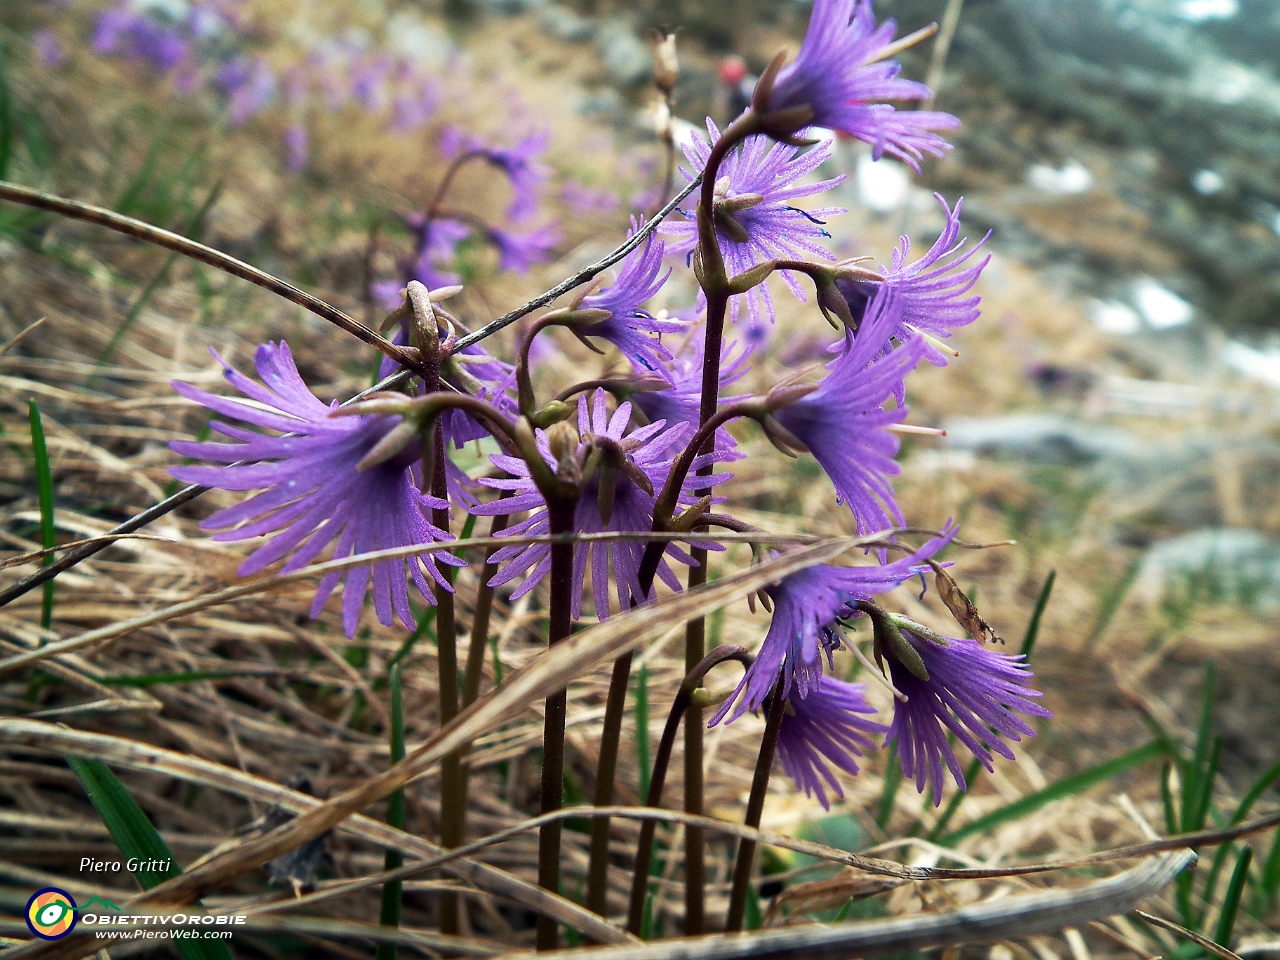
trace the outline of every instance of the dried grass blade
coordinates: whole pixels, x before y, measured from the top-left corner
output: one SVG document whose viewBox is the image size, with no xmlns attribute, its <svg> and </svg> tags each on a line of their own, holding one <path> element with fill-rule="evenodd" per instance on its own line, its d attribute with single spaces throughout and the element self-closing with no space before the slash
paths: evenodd
<svg viewBox="0 0 1280 960">
<path fill-rule="evenodd" d="M 539 954 L 545 960 L 683 960 L 846 960 L 850 957 L 900 955 L 931 947 L 993 941 L 1054 931 L 1130 910 L 1158 893 L 1197 858 L 1188 850 L 1153 858 L 1124 873 L 1078 888 L 1053 890 L 1018 896 L 935 913 L 826 927 L 818 925 L 777 929 L 762 933 L 683 939 L 674 948 L 670 941 L 634 947 L 611 947 Z"/>
</svg>

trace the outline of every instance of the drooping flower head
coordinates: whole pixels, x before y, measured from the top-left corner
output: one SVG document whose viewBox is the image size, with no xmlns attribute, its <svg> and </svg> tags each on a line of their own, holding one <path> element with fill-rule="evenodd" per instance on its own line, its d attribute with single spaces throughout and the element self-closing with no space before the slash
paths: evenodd
<svg viewBox="0 0 1280 960">
<path fill-rule="evenodd" d="M 891 648 L 885 651 L 893 685 L 908 698 L 904 702 L 896 700 L 887 743 L 896 743 L 904 775 L 915 780 L 919 793 L 929 784 L 936 807 L 941 801 L 944 784 L 942 769 L 944 762 L 961 791 L 967 789 L 963 772 L 948 739 L 949 731 L 989 770 L 993 769 L 992 751 L 1012 760 L 1015 756 L 1002 738 L 1015 741 L 1036 735 L 1033 729 L 1015 714 L 1049 718 L 1050 712 L 1033 701 L 1041 695 L 1027 685 L 1032 676 L 1023 656 L 1012 656 L 984 647 L 980 642 L 965 638 L 940 638 L 900 617 L 895 619 L 901 634 L 920 659 L 913 669 L 895 657 Z"/>
<path fill-rule="evenodd" d="M 613 344 L 640 370 L 656 373 L 672 355 L 654 335 L 680 332 L 687 325 L 679 319 L 657 318 L 642 306 L 659 291 L 671 273 L 670 267 L 663 273 L 664 244 L 650 233 L 642 245 L 628 254 L 610 286 L 584 297 L 579 307 L 586 309 L 602 309 L 610 312 L 610 317 L 593 324 L 576 327 L 576 332 L 583 336 L 602 339 Z M 633 220 L 629 237 L 642 225 Z"/>
<path fill-rule="evenodd" d="M 600 448 L 616 464 L 603 479 L 599 470 L 588 480 L 574 512 L 574 531 L 580 533 L 621 532 L 647 533 L 652 530 L 656 496 L 665 482 L 673 461 L 692 433 L 684 424 L 670 428 L 660 421 L 628 431 L 632 404 L 623 402 L 610 417 L 603 390 L 597 391 L 590 405 L 585 396 L 579 398 L 577 460 L 584 461 L 593 448 Z M 640 541 L 621 541 L 612 543 L 586 542 L 575 545 L 573 575 L 575 586 L 571 615 L 578 617 L 587 568 L 591 570 L 593 600 L 597 617 L 604 620 L 609 614 L 609 585 L 612 578 L 615 596 L 622 611 L 647 599 L 637 577 L 646 545 Z M 493 464 L 511 475 L 511 479 L 484 479 L 483 484 L 513 495 L 472 510 L 479 516 L 532 511 L 529 518 L 503 532 L 507 536 L 534 536 L 550 532 L 546 503 L 532 480 L 527 463 L 515 457 L 491 455 Z M 490 584 L 497 587 L 524 576 L 524 580 L 512 595 L 516 599 L 532 590 L 550 570 L 550 546 L 546 543 L 501 548 L 492 559 L 501 566 Z M 672 543 L 665 550 L 656 575 L 675 590 L 680 585 L 667 559 L 690 565 L 694 562 L 685 551 Z M 697 492 L 728 479 L 724 474 L 699 477 L 690 472 L 680 503 L 693 503 Z M 555 466 L 546 434 L 538 431 L 538 448 L 549 465 Z M 612 490 L 601 490 L 605 483 L 613 484 Z"/>
<path fill-rule="evenodd" d="M 396 416 L 330 417 L 332 410 L 312 394 L 299 375 L 286 343 L 259 346 L 254 360 L 262 384 L 253 381 L 222 361 L 227 380 L 250 401 L 210 394 L 186 384 L 174 382 L 177 392 L 214 412 L 256 428 L 281 432 L 281 437 L 214 420 L 210 428 L 241 443 L 174 442 L 170 447 L 176 454 L 226 465 L 173 467 L 169 472 L 180 480 L 226 490 L 261 491 L 236 505 L 217 512 L 201 523 L 203 529 L 221 530 L 212 538 L 226 542 L 268 537 L 238 568 L 242 577 L 256 573 L 287 556 L 282 572 L 298 570 L 315 560 L 332 543 L 334 559 L 377 550 L 444 541 L 453 538 L 430 522 L 430 509 L 447 509 L 447 502 L 422 494 L 415 479 L 416 446 L 387 462 L 361 471 L 356 465 L 399 420 Z M 424 573 L 449 590 L 449 586 L 436 564 L 462 565 L 452 554 L 436 552 L 328 573 L 320 582 L 310 613 L 317 617 L 337 585 L 345 579 L 342 607 L 343 627 L 349 637 L 355 632 L 370 579 L 377 619 L 388 626 L 396 615 L 408 627 L 415 626 L 406 583 L 406 569 L 425 599 L 433 603 L 432 591 Z"/>
<path fill-rule="evenodd" d="M 715 228 L 728 275 L 733 276 L 768 260 L 810 255 L 828 260 L 835 258 L 819 241 L 830 236 L 823 228 L 824 219 L 845 212 L 844 208 L 830 207 L 802 210 L 792 205 L 795 200 L 827 191 L 844 180 L 843 176 L 812 183 L 799 183 L 832 155 L 833 143 L 829 141 L 807 150 L 777 143 L 764 136 L 752 136 L 727 156 L 720 167 L 716 187 Z M 772 323 L 776 312 L 767 284 L 761 284 L 746 293 L 731 298 L 729 315 L 737 321 L 740 301 L 745 299 L 752 326 L 759 326 L 765 314 Z M 684 214 L 688 221 L 663 224 L 663 233 L 675 239 L 668 245 L 671 253 L 686 255 L 697 246 L 696 216 L 690 211 Z M 682 147 L 695 173 L 680 168 L 687 180 L 706 167 L 712 145 L 695 133 Z M 806 297 L 796 277 L 785 270 L 782 275 L 790 290 L 804 303 Z M 720 130 L 709 118 L 707 124 L 712 143 L 720 138 Z"/>
<path fill-rule="evenodd" d="M 889 398 L 902 398 L 904 379 L 919 361 L 925 346 L 918 338 L 886 351 L 890 333 L 899 327 L 900 308 L 891 288 L 883 285 L 867 309 L 859 336 L 846 339 L 847 347 L 844 353 L 828 365 L 829 372 L 814 392 L 774 412 L 773 418 L 811 453 L 833 482 L 839 501 L 848 504 L 861 534 L 904 523 L 889 478 L 901 472 L 895 460 L 899 445 L 896 435 L 886 428 L 903 420 L 907 411 L 901 400 L 892 409 L 885 409 Z"/>
<path fill-rule="evenodd" d="M 901 342 L 919 338 L 920 332 L 939 339 L 949 338 L 953 330 L 973 322 L 980 314 L 980 296 L 969 294 L 991 257 L 973 259 L 985 242 L 986 238 L 960 254 L 966 240 L 959 237 L 962 199 L 950 210 L 941 195 L 935 195 L 946 213 L 946 226 L 928 252 L 917 261 L 909 264 L 910 240 L 904 235 L 892 255 L 892 265 L 884 274 L 883 282 L 836 280 L 837 287 L 849 305 L 852 316 L 859 326 L 869 304 L 881 285 L 891 287 L 900 313 L 899 324 L 890 335 Z M 924 358 L 937 365 L 946 365 L 946 355 L 925 340 Z"/>
<path fill-rule="evenodd" d="M 883 57 L 894 36 L 895 25 L 892 19 L 876 26 L 871 0 L 815 0 L 811 21 L 797 59 L 781 69 L 771 84 L 766 76 L 758 88 L 752 105 L 772 135 L 780 137 L 795 135 L 808 126 L 829 127 L 872 145 L 875 160 L 886 153 L 918 169 L 924 154 L 940 157 L 950 147 L 935 131 L 959 127 L 959 121 L 949 114 L 931 111 L 899 111 L 884 101 L 927 100 L 931 94 L 926 85 L 898 78 L 901 65 Z"/>
<path fill-rule="evenodd" d="M 224 66 L 217 75 L 217 83 L 228 99 L 228 122 L 233 126 L 240 126 L 269 105 L 277 90 L 276 76 L 264 59 L 239 57 Z"/>
<path fill-rule="evenodd" d="M 550 130 L 534 131 L 512 147 L 495 147 L 486 145 L 482 140 L 455 126 L 447 128 L 441 137 L 440 154 L 447 160 L 455 159 L 465 153 L 482 153 L 489 164 L 501 170 L 510 181 L 514 194 L 506 216 L 515 223 L 527 220 L 536 212 L 539 194 L 551 171 L 540 159 L 550 142 Z"/>
<path fill-rule="evenodd" d="M 896 587 L 917 573 L 919 568 L 955 537 L 955 527 L 950 525 L 915 552 L 888 564 L 846 567 L 818 565 L 788 576 L 765 590 L 775 606 L 769 630 L 753 665 L 748 669 L 734 694 L 712 719 L 711 726 L 720 722 L 738 702 L 729 722 L 746 712 L 758 710 L 781 677 L 783 696 L 805 699 L 824 682 L 824 658 L 826 668 L 832 668 L 834 654 L 841 644 L 840 621 L 859 616 L 854 605 Z"/>
<path fill-rule="evenodd" d="M 553 221 L 524 233 L 493 228 L 488 231 L 488 237 L 499 252 L 499 269 L 524 274 L 534 265 L 547 259 L 552 251 L 562 238 L 561 232 Z"/>
<path fill-rule="evenodd" d="M 824 809 L 829 809 L 828 788 L 839 798 L 844 798 L 843 789 L 831 770 L 832 766 L 856 776 L 860 770 L 854 758 L 876 746 L 870 737 L 885 734 L 889 728 L 865 717 L 876 712 L 865 700 L 863 684 L 848 683 L 825 675 L 806 697 L 793 696 L 787 699 L 784 716 L 778 733 L 777 754 L 785 771 L 807 796 L 815 796 Z"/>
</svg>

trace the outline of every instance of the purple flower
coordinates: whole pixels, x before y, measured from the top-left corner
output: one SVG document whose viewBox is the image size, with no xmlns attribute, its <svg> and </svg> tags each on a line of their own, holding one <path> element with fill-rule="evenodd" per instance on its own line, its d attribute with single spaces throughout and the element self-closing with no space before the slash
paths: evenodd
<svg viewBox="0 0 1280 960">
<path fill-rule="evenodd" d="M 849 684 L 826 675 L 807 697 L 789 697 L 778 735 L 777 753 L 785 771 L 808 797 L 815 795 L 824 809 L 829 809 L 826 787 L 842 800 L 845 794 L 829 766 L 834 766 L 851 775 L 858 775 L 859 767 L 853 758 L 876 746 L 869 736 L 887 733 L 889 728 L 862 716 L 874 713 L 874 709 L 865 701 L 863 684 Z"/>
<path fill-rule="evenodd" d="M 636 391 L 630 400 L 650 421 L 665 420 L 668 425 L 687 424 L 694 429 L 700 424 L 704 339 L 701 330 L 693 330 L 682 351 L 671 359 L 662 374 L 669 384 L 667 388 L 655 391 Z M 720 368 L 720 404 L 729 403 L 743 397 L 726 395 L 728 388 L 745 376 L 750 368 L 747 363 L 752 353 L 734 341 L 723 346 Z M 741 458 L 741 454 L 735 452 L 737 444 L 726 428 L 720 428 L 716 435 L 716 449 L 724 460 Z"/>
<path fill-rule="evenodd" d="M 393 60 L 386 54 L 378 54 L 363 58 L 353 69 L 351 75 L 351 98 L 367 112 L 375 112 L 381 109 L 385 95 L 386 83 L 393 66 Z"/>
<path fill-rule="evenodd" d="M 188 44 L 176 30 L 162 25 L 144 14 L 136 13 L 122 5 L 100 14 L 95 22 L 92 44 L 98 53 L 120 53 L 132 59 L 147 61 L 157 69 L 167 72 L 175 67 L 188 56 Z"/>
<path fill-rule="evenodd" d="M 550 130 L 533 132 L 511 148 L 490 147 L 474 136 L 457 127 L 449 127 L 442 133 L 439 150 L 443 159 L 452 160 L 468 152 L 482 153 L 490 164 L 503 171 L 509 179 L 514 192 L 513 200 L 507 211 L 508 219 L 517 222 L 527 220 L 536 212 L 538 196 L 549 174 L 549 169 L 539 158 L 550 142 Z"/>
<path fill-rule="evenodd" d="M 239 126 L 267 107 L 275 95 L 277 85 L 275 75 L 264 60 L 240 57 L 226 64 L 218 73 L 216 83 L 228 98 L 229 112 L 228 121 L 233 126 Z"/>
<path fill-rule="evenodd" d="M 488 236 L 499 252 L 499 269 L 523 274 L 527 272 L 533 264 L 546 260 L 562 238 L 561 232 L 553 221 L 544 225 L 522 233 L 495 228 L 489 229 Z"/>
<path fill-rule="evenodd" d="M 884 408 L 888 398 L 902 395 L 904 378 L 916 366 L 924 349 L 918 337 L 895 349 L 885 349 L 890 333 L 898 327 L 900 312 L 891 288 L 882 287 L 866 310 L 860 336 L 846 339 L 846 351 L 828 365 L 829 372 L 814 392 L 774 412 L 773 418 L 811 453 L 833 482 L 839 502 L 848 503 L 860 534 L 904 523 L 889 478 L 901 472 L 895 460 L 899 445 L 896 435 L 887 428 L 904 420 L 908 408 L 901 402 L 891 409 Z"/>
<path fill-rule="evenodd" d="M 48 69 L 55 69 L 63 64 L 67 57 L 66 53 L 54 32 L 47 28 L 41 28 L 33 33 L 31 40 L 37 58 L 41 65 Z"/>
<path fill-rule="evenodd" d="M 606 215 L 615 212 L 620 204 L 617 192 L 608 188 L 592 188 L 574 180 L 569 180 L 564 183 L 561 189 L 561 198 L 574 212 L 582 215 L 591 214 Z"/>
<path fill-rule="evenodd" d="M 651 372 L 658 371 L 671 357 L 670 352 L 650 334 L 679 333 L 687 324 L 677 319 L 657 318 L 641 306 L 659 291 L 670 275 L 670 268 L 662 273 L 664 244 L 650 233 L 643 243 L 626 257 L 611 286 L 585 297 L 579 307 L 586 309 L 600 309 L 610 311 L 610 318 L 589 325 L 575 327 L 575 332 L 583 336 L 602 339 L 613 344 L 638 368 Z M 629 237 L 641 226 L 634 219 Z"/>
<path fill-rule="evenodd" d="M 614 488 L 611 502 L 601 495 L 601 476 L 598 470 L 587 483 L 575 510 L 574 529 L 578 533 L 619 532 L 647 533 L 652 530 L 656 491 L 661 489 L 676 455 L 691 433 L 684 425 L 668 429 L 661 421 L 627 432 L 632 406 L 625 402 L 609 417 L 603 390 L 598 390 L 590 407 L 585 396 L 579 398 L 579 453 L 583 458 L 594 447 L 615 460 L 616 467 L 608 473 Z M 573 575 L 575 586 L 571 615 L 578 618 L 586 571 L 590 565 L 596 617 L 603 620 L 609 616 L 609 586 L 611 578 L 621 610 L 646 600 L 637 576 L 646 545 L 641 542 L 584 543 L 575 546 Z M 532 481 L 527 463 L 517 458 L 492 454 L 493 464 L 511 475 L 512 479 L 486 479 L 481 482 L 495 489 L 510 491 L 513 495 L 472 510 L 479 516 L 533 511 L 528 519 L 504 531 L 506 536 L 535 536 L 549 533 L 549 520 L 544 499 Z M 503 566 L 490 582 L 498 587 L 524 575 L 525 579 L 512 595 L 515 600 L 532 590 L 550 570 L 550 546 L 546 544 L 503 547 L 492 559 Z M 685 551 L 672 543 L 666 549 L 656 575 L 674 590 L 680 585 L 669 565 L 668 558 L 691 566 L 693 562 Z M 684 505 L 696 500 L 695 492 L 728 479 L 726 475 L 699 477 L 690 474 L 680 501 Z M 545 433 L 538 431 L 538 449 L 550 465 L 555 465 Z M 636 482 L 636 473 L 647 479 L 646 486 Z M 603 511 L 602 502 L 610 504 L 607 516 Z"/>
<path fill-rule="evenodd" d="M 832 128 L 873 145 L 876 160 L 886 152 L 917 169 L 924 154 L 940 156 L 950 147 L 935 131 L 956 128 L 960 122 L 950 114 L 928 111 L 899 111 L 883 101 L 928 100 L 931 92 L 923 84 L 897 78 L 902 66 L 893 60 L 877 61 L 894 38 L 895 24 L 891 19 L 876 27 L 871 0 L 816 0 L 810 24 L 797 59 L 780 70 L 772 86 L 758 89 L 754 106 L 771 133 L 784 138 L 809 125 Z"/>
<path fill-rule="evenodd" d="M 201 528 L 223 530 L 212 539 L 234 541 L 269 536 L 242 564 L 238 573 L 250 576 L 289 554 L 281 573 L 305 568 L 334 540 L 333 558 L 453 539 L 430 522 L 430 509 L 447 509 L 447 502 L 421 493 L 415 478 L 417 451 L 411 447 L 389 462 L 360 471 L 356 465 L 400 419 L 393 417 L 330 417 L 332 410 L 313 395 L 301 379 L 286 343 L 259 346 L 254 361 L 264 387 L 222 362 L 227 380 L 252 402 L 210 394 L 186 384 L 174 382 L 177 392 L 215 412 L 253 427 L 282 432 L 278 437 L 214 420 L 210 427 L 240 444 L 173 442 L 174 453 L 228 465 L 175 467 L 169 472 L 180 480 L 227 490 L 261 492 L 204 520 Z M 354 635 L 370 578 L 377 618 L 388 626 L 396 615 L 408 627 L 415 625 L 406 585 L 406 566 L 423 597 L 432 602 L 432 592 L 423 571 L 448 589 L 448 583 L 436 564 L 462 565 L 454 556 L 442 552 L 389 560 L 327 574 L 321 579 L 310 613 L 318 617 L 333 590 L 345 579 L 341 616 L 347 636 Z"/>
<path fill-rule="evenodd" d="M 884 273 L 883 285 L 892 288 L 902 318 L 891 336 L 901 342 L 919 338 L 920 332 L 935 338 L 949 338 L 953 330 L 973 322 L 979 315 L 980 296 L 969 294 L 990 259 L 989 255 L 975 261 L 971 260 L 985 242 L 986 238 L 959 256 L 966 239 L 959 239 L 962 199 L 950 210 L 941 195 L 935 195 L 947 214 L 946 226 L 929 251 L 914 263 L 906 262 L 910 252 L 910 238 L 903 236 L 892 256 L 892 267 Z M 848 303 L 854 319 L 859 322 L 881 282 L 838 280 L 836 285 Z M 924 357 L 936 365 L 946 365 L 946 355 L 925 339 Z"/>
<path fill-rule="evenodd" d="M 308 160 L 308 138 L 306 128 L 300 123 L 295 122 L 288 127 L 285 134 L 285 142 L 287 154 L 287 166 L 290 171 L 296 173 L 300 172 L 306 168 Z"/>
<path fill-rule="evenodd" d="M 961 791 L 966 789 L 964 775 L 946 734 L 949 730 L 989 770 L 993 769 L 991 750 L 1012 761 L 1014 754 L 1000 737 L 1019 742 L 1023 736 L 1035 736 L 1034 730 L 1014 714 L 1049 718 L 1050 712 L 1030 699 L 1042 695 L 1026 685 L 1032 676 L 1023 656 L 1013 656 L 988 649 L 974 639 L 945 637 L 946 646 L 926 637 L 900 618 L 896 621 L 903 637 L 921 658 L 927 680 L 895 659 L 891 649 L 886 649 L 892 682 L 908 700 L 896 702 L 887 742 L 896 742 L 905 777 L 914 778 L 919 792 L 930 785 L 935 805 L 940 805 L 944 787 L 942 767 L 944 761 Z"/>
<path fill-rule="evenodd" d="M 845 212 L 844 208 L 833 207 L 802 210 L 791 205 L 794 200 L 824 192 L 843 181 L 843 176 L 804 185 L 797 182 L 815 171 L 833 152 L 831 140 L 807 151 L 771 141 L 767 136 L 753 136 L 729 154 L 720 167 L 716 191 L 716 231 L 727 271 L 731 277 L 767 260 L 810 255 L 833 261 L 834 256 L 817 241 L 830 235 L 821 227 L 825 218 Z M 772 322 L 776 313 L 767 284 L 761 284 L 731 299 L 731 317 L 737 321 L 740 300 L 745 298 L 753 326 L 760 324 L 762 308 Z M 697 246 L 696 216 L 682 211 L 688 221 L 663 224 L 663 233 L 676 239 L 668 246 L 671 253 L 686 255 Z M 711 145 L 699 135 L 692 135 L 682 149 L 695 171 L 704 168 L 710 155 Z M 795 296 L 803 302 L 806 298 L 796 278 L 787 270 L 781 275 Z M 719 139 L 720 131 L 708 117 L 707 126 L 713 142 Z M 694 175 L 682 167 L 681 172 L 690 181 Z M 763 198 L 752 205 L 751 197 Z"/>
<path fill-rule="evenodd" d="M 434 77 L 411 75 L 407 81 L 407 88 L 398 92 L 393 102 L 390 130 L 399 133 L 407 133 L 419 129 L 434 115 L 440 104 L 442 96 L 438 82 Z"/>
<path fill-rule="evenodd" d="M 823 657 L 832 668 L 834 654 L 841 644 L 840 621 L 858 616 L 854 604 L 894 588 L 916 574 L 920 565 L 940 551 L 955 536 L 955 527 L 950 525 L 914 553 L 884 565 L 845 567 L 818 565 L 788 576 L 765 591 L 775 605 L 770 628 L 753 665 L 748 669 L 734 694 L 713 717 L 710 725 L 718 724 L 729 712 L 741 692 L 741 699 L 729 722 L 749 711 L 758 710 L 781 677 L 783 696 L 805 698 L 825 684 Z"/>
</svg>

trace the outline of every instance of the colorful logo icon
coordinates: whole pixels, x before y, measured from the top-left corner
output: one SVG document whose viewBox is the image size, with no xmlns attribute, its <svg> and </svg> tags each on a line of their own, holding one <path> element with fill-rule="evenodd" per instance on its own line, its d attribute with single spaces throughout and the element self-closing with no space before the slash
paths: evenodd
<svg viewBox="0 0 1280 960">
<path fill-rule="evenodd" d="M 28 902 L 26 912 L 26 922 L 33 935 L 46 940 L 58 940 L 68 935 L 76 925 L 77 917 L 77 906 L 71 895 L 61 889 L 50 887 L 37 891 Z"/>
</svg>

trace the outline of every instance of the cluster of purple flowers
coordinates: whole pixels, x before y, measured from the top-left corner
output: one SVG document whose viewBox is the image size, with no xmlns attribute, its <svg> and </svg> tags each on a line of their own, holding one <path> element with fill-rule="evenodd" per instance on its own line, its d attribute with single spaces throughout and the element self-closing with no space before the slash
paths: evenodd
<svg viewBox="0 0 1280 960">
<path fill-rule="evenodd" d="M 940 340 L 978 316 L 974 286 L 985 263 L 959 237 L 961 204 L 946 208 L 946 227 L 929 252 L 912 263 L 906 239 L 880 271 L 833 262 L 821 222 L 838 208 L 801 211 L 791 204 L 840 182 L 806 180 L 830 153 L 829 143 L 806 147 L 799 139 L 811 125 L 825 124 L 911 162 L 947 149 L 936 131 L 955 126 L 948 114 L 898 112 L 884 100 L 924 98 L 924 87 L 897 78 L 897 66 L 881 55 L 894 39 L 892 22 L 877 26 L 866 0 L 817 0 L 810 29 L 796 62 L 767 71 L 749 111 L 723 134 L 710 124 L 711 144 L 697 138 L 685 148 L 692 170 L 705 173 L 715 209 L 688 212 L 686 222 L 662 225 L 669 244 L 651 233 L 622 260 L 612 279 L 536 321 L 514 367 L 475 347 L 440 355 L 440 389 L 421 386 L 340 418 L 306 389 L 285 344 L 259 348 L 260 385 L 225 365 L 227 379 L 247 400 L 219 397 L 179 384 L 179 392 L 229 420 L 212 427 L 238 443 L 173 444 L 176 453 L 225 465 L 175 467 L 175 477 L 223 489 L 260 492 L 204 521 L 223 540 L 267 538 L 241 568 L 251 574 L 287 557 L 284 570 L 300 569 L 332 544 L 334 557 L 401 547 L 398 556 L 326 575 L 311 611 L 316 616 L 343 577 L 342 626 L 353 633 L 370 583 L 378 620 L 410 622 L 409 579 L 430 604 L 434 591 L 452 589 L 441 567 L 462 563 L 448 552 L 438 510 L 515 519 L 504 535 L 523 538 L 496 552 L 491 585 L 524 597 L 548 577 L 553 549 L 544 537 L 567 512 L 578 534 L 688 531 L 718 503 L 733 476 L 713 470 L 744 455 L 722 424 L 733 415 L 755 419 L 778 448 L 816 459 L 860 534 L 904 525 L 893 487 L 898 428 L 908 415 L 905 380 L 921 361 L 941 362 Z M 1033 731 L 1018 715 L 1043 716 L 1025 663 L 966 639 L 945 638 L 876 606 L 875 599 L 922 572 L 956 535 L 952 525 L 915 550 L 888 539 L 862 566 L 814 566 L 767 587 L 773 619 L 754 664 L 711 723 L 730 722 L 779 696 L 787 703 L 778 741 L 781 762 L 800 787 L 827 806 L 829 793 L 843 795 L 834 770 L 857 773 L 856 757 L 882 735 L 896 741 L 904 772 L 940 800 L 944 767 L 965 787 L 948 732 L 985 764 Z M 820 306 L 845 324 L 826 369 L 790 376 L 762 397 L 724 397 L 748 372 L 752 328 L 775 312 L 767 287 L 760 281 L 718 302 L 746 302 L 747 338 L 710 337 L 709 295 L 686 311 L 651 310 L 673 270 L 664 263 L 698 257 L 712 232 L 729 277 L 785 261 L 784 283 L 803 299 L 796 277 L 805 272 L 818 284 Z M 522 270 L 554 246 L 554 228 L 490 229 L 434 208 L 407 221 L 417 240 L 404 279 L 424 284 L 412 306 L 417 321 L 441 324 L 426 341 L 405 318 L 398 340 L 426 352 L 455 337 L 460 321 L 443 311 L 423 317 L 423 298 L 458 279 L 446 271 L 460 242 L 480 231 L 496 247 L 505 269 Z M 573 547 L 572 617 L 579 618 L 588 588 L 599 619 L 651 601 L 656 580 L 679 590 L 672 563 L 692 565 L 695 557 L 673 542 L 650 553 L 642 540 L 580 541 Z M 583 380 L 540 408 L 526 366 L 532 337 L 558 324 L 591 345 L 616 349 L 630 374 Z M 473 159 L 501 172 L 513 188 L 507 220 L 530 220 L 546 177 L 541 132 L 502 148 L 451 129 L 441 149 L 455 167 Z M 876 653 L 897 696 L 890 726 L 872 721 L 862 687 L 832 676 L 847 624 L 866 616 L 876 628 Z M 437 431 L 444 431 L 446 451 L 491 434 L 501 447 L 481 477 L 448 463 L 448 501 L 425 494 Z M 380 291 L 389 308 L 410 316 L 397 283 Z M 708 425 L 705 382 L 716 384 L 717 423 Z M 359 96 L 373 98 L 376 79 Z"/>
<path fill-rule="evenodd" d="M 315 110 L 334 112 L 350 106 L 382 119 L 387 129 L 398 134 L 419 131 L 436 112 L 445 96 L 439 75 L 409 56 L 367 50 L 351 39 L 326 40 L 301 55 L 297 62 L 281 64 L 278 52 L 269 60 L 250 51 L 255 30 L 242 0 L 194 0 L 175 7 L 115 0 L 95 17 L 90 46 L 97 53 L 131 60 L 172 79 L 176 91 L 188 95 L 207 89 L 220 95 L 226 106 L 226 121 L 238 127 L 282 99 L 290 120 L 285 132 L 285 159 L 288 169 L 299 173 L 308 163 L 307 117 Z M 47 66 L 57 66 L 66 58 L 56 35 L 46 28 L 32 36 L 39 56 Z"/>
</svg>

